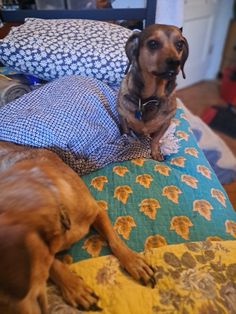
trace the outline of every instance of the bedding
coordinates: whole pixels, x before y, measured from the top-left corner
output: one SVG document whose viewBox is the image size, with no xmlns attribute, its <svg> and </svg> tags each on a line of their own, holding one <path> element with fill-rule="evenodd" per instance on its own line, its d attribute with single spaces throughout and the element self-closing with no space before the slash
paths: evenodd
<svg viewBox="0 0 236 314">
<path fill-rule="evenodd" d="M 211 314 L 215 313 L 222 314 L 232 314 L 236 312 L 236 286 L 235 241 L 226 241 L 222 242 L 216 241 L 203 241 L 164 246 L 147 251 L 144 254 L 148 262 L 153 266 L 156 282 L 154 287 L 145 287 L 131 279 L 126 273 L 121 270 L 115 257 L 110 255 L 86 260 L 69 265 L 71 271 L 75 272 L 84 278 L 89 285 L 94 288 L 96 292 L 100 297 L 98 304 L 102 309 L 99 313 L 108 314 L 150 314 L 157 313 L 180 314 L 186 313 L 197 314 Z M 65 314 L 96 313 L 91 311 L 85 312 L 73 309 L 64 303 L 58 291 L 53 285 L 48 286 L 49 308 L 49 314 Z"/>
<path fill-rule="evenodd" d="M 120 83 L 127 66 L 127 59 L 124 48 L 126 41 L 132 32 L 124 27 L 106 22 L 81 19 L 76 20 L 70 19 L 49 20 L 32 18 L 27 18 L 24 24 L 16 27 L 12 27 L 10 32 L 4 39 L 0 40 L 0 60 L 3 64 L 23 73 L 30 74 L 47 81 L 67 75 L 78 75 L 94 77 L 111 85 Z"/>
<path fill-rule="evenodd" d="M 31 93 L 23 95 L 21 98 L 8 104 L 1 109 L 0 124 L 0 135 L 2 140 L 17 142 L 17 143 L 39 147 L 46 147 L 53 150 L 80 175 L 87 173 L 102 167 L 112 162 L 133 159 L 131 158 L 150 157 L 150 139 L 144 136 L 141 141 L 129 138 L 125 135 L 120 136 L 118 115 L 116 111 L 116 97 L 117 93 L 107 85 L 100 81 L 95 79 L 76 76 L 71 76 L 59 79 L 44 85 L 38 89 Z M 172 137 L 170 132 L 170 140 L 173 145 L 174 151 L 178 150 L 177 140 Z M 163 145 L 165 151 L 169 152 L 169 145 Z"/>
<path fill-rule="evenodd" d="M 103 209 L 107 210 L 116 231 L 130 247 L 144 255 L 155 267 L 156 284 L 154 288 L 141 286 L 121 271 L 117 262 L 103 239 L 92 229 L 86 237 L 61 254 L 61 258 L 66 262 L 71 264 L 71 269 L 84 277 L 101 297 L 100 305 L 103 309 L 102 313 L 132 314 L 145 313 L 203 313 L 225 313 L 235 313 L 233 300 L 236 292 L 236 215 L 225 192 L 194 138 L 183 107 L 179 100 L 177 112 L 172 122 L 176 129 L 175 133 L 179 146 L 177 151 L 165 156 L 165 162 L 151 160 L 147 137 L 133 142 L 119 133 L 119 122 L 115 108 L 117 91 L 97 79 L 78 76 L 70 76 L 57 79 L 39 88 L 0 108 L 0 139 L 37 147 L 45 147 L 57 152 L 83 179 L 93 195 Z M 50 313 L 81 313 L 81 311 L 68 307 L 61 300 L 53 285 L 49 290 Z"/>
<path fill-rule="evenodd" d="M 222 184 L 230 183 L 236 179 L 236 158 L 226 144 L 216 133 L 211 130 L 207 124 L 203 122 L 200 118 L 194 115 L 188 110 L 184 104 L 182 104 L 184 110 L 187 116 L 188 121 L 199 146 L 203 151 L 206 157 L 221 183 Z M 15 77 L 20 76 L 24 78 L 21 81 L 25 84 L 29 84 L 31 89 L 34 89 L 46 82 L 36 77 L 18 72 L 7 67 L 0 67 L 0 73 L 14 79 Z M 175 149 L 177 149 L 177 144 L 175 141 L 171 141 L 172 146 L 175 145 Z M 111 87 L 117 91 L 119 85 L 115 85 Z M 165 150 L 170 146 L 167 143 Z"/>
<path fill-rule="evenodd" d="M 232 182 L 236 180 L 236 158 L 230 149 L 222 139 L 199 117 L 194 115 L 183 105 L 184 109 L 193 132 L 199 146 L 200 146 L 211 165 L 221 183 L 224 184 Z"/>
</svg>

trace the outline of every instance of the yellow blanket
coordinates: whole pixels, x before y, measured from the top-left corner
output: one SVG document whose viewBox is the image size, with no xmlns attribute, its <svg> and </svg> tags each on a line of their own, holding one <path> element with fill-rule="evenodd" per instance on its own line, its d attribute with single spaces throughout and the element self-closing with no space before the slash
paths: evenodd
<svg viewBox="0 0 236 314">
<path fill-rule="evenodd" d="M 213 242 L 207 241 L 199 242 L 171 245 L 148 251 L 143 254 L 145 258 L 155 269 L 155 287 L 146 287 L 135 281 L 119 267 L 117 259 L 111 255 L 89 259 L 76 263 L 70 265 L 70 269 L 83 277 L 87 284 L 89 284 L 100 297 L 99 305 L 103 310 L 99 313 L 106 314 L 150 314 L 156 313 L 175 314 L 179 313 L 183 314 L 192 313 L 204 314 L 223 313 L 236 313 L 236 241 L 217 241 Z M 50 309 L 50 313 L 83 313 L 59 302 L 59 299 L 51 298 L 49 292 Z"/>
</svg>

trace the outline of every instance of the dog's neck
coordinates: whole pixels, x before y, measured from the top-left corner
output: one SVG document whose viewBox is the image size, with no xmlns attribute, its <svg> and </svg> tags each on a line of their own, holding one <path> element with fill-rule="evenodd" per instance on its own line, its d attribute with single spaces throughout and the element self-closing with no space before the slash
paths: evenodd
<svg viewBox="0 0 236 314">
<path fill-rule="evenodd" d="M 164 103 L 168 102 L 168 98 L 172 95 L 176 85 L 175 79 L 171 80 L 166 80 L 159 78 L 153 74 L 142 71 L 138 71 L 134 68 L 131 68 L 129 74 L 128 72 L 127 77 L 128 93 L 124 95 L 127 100 L 135 105 L 135 117 L 139 120 L 149 120 L 153 113 L 146 110 L 147 106 L 151 103 L 154 108 L 153 111 L 158 112 Z"/>
</svg>

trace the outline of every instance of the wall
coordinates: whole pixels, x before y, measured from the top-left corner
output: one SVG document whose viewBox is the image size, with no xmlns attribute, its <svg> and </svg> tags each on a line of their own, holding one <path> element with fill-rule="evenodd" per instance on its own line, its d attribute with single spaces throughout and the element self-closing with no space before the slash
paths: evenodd
<svg viewBox="0 0 236 314">
<path fill-rule="evenodd" d="M 182 0 L 157 0 L 156 19 L 156 23 L 165 24 L 175 25 L 176 26 L 181 27 L 183 26 L 184 12 L 184 1 Z"/>
</svg>

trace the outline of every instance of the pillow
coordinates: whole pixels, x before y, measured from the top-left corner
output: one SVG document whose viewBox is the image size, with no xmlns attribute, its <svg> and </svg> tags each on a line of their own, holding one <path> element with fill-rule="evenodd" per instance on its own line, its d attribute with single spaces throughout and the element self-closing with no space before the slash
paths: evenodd
<svg viewBox="0 0 236 314">
<path fill-rule="evenodd" d="M 119 84 L 124 74 L 128 61 L 126 56 L 124 47 L 127 39 L 131 35 L 132 31 L 120 26 L 106 22 L 80 19 L 76 20 L 70 19 L 50 20 L 27 18 L 24 24 L 17 27 L 13 27 L 10 32 L 4 39 L 0 41 L 0 60 L 3 64 L 23 73 L 30 74 L 35 76 L 44 80 L 49 80 L 68 75 L 79 75 L 93 77 L 103 81 L 111 85 Z"/>
</svg>

